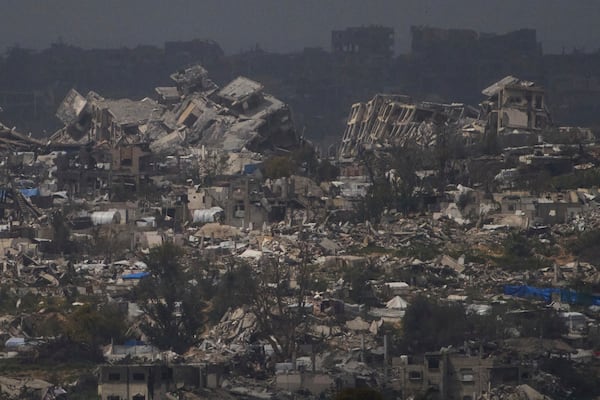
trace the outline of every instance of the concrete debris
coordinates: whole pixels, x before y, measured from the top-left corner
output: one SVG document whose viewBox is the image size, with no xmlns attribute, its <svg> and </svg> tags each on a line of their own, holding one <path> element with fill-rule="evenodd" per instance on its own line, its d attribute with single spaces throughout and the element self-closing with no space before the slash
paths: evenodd
<svg viewBox="0 0 600 400">
<path fill-rule="evenodd" d="M 341 158 L 354 157 L 358 155 L 357 151 L 363 146 L 395 146 L 402 147 L 410 143 L 414 143 L 424 147 L 436 146 L 439 137 L 449 133 L 440 128 L 440 125 L 457 123 L 460 121 L 465 122 L 467 118 L 477 118 L 477 110 L 462 104 L 443 104 L 424 102 L 416 102 L 405 96 L 378 94 L 366 104 L 360 103 L 353 105 L 342 140 L 339 153 Z"/>
<path fill-rule="evenodd" d="M 483 397 L 479 399 L 500 400 L 552 400 L 552 397 L 542 394 L 527 384 L 515 386 L 502 386 L 492 389 L 491 393 Z"/>
<path fill-rule="evenodd" d="M 297 135 L 288 105 L 265 92 L 263 84 L 241 76 L 219 88 L 199 64 L 172 74 L 173 85 L 156 88 L 157 100 L 107 99 L 94 92 L 69 91 L 56 114 L 65 126 L 48 139 L 37 140 L 0 124 L 0 276 L 2 357 L 26 360 L 42 356 L 47 345 L 66 338 L 62 326 L 67 323 L 78 307 L 113 305 L 123 312 L 128 326 L 126 343 L 103 343 L 104 364 L 99 367 L 99 395 L 103 400 L 117 397 L 150 398 L 150 392 L 165 398 L 330 398 L 341 389 L 367 386 L 389 390 L 391 398 L 411 398 L 436 389 L 441 398 L 516 399 L 563 398 L 576 390 L 544 370 L 546 362 L 565 362 L 577 370 L 595 364 L 600 310 L 594 291 L 600 282 L 597 260 L 600 207 L 596 176 L 600 153 L 587 130 L 553 128 L 542 87 L 509 76 L 482 91 L 487 98 L 478 109 L 463 104 L 419 102 L 405 96 L 378 94 L 370 102 L 354 104 L 337 155 L 321 159 L 317 150 Z M 157 273 L 146 257 L 167 242 L 181 248 L 185 285 L 202 290 L 193 311 L 179 298 L 166 314 L 175 318 L 177 330 L 186 325 L 182 320 L 197 311 L 204 328 L 195 333 L 186 351 L 175 351 L 148 336 L 149 306 L 163 304 L 169 295 L 147 302 L 133 301 Z M 419 338 L 406 339 L 421 316 L 416 313 L 426 300 L 464 314 L 455 325 L 485 331 L 485 337 L 472 337 L 470 332 L 418 350 Z M 14 394 L 26 387 L 59 398 L 61 391 L 52 384 L 7 377 L 0 379 L 0 392 Z M 445 332 L 421 332 L 421 336 L 445 340 Z M 544 320 L 543 332 L 536 318 L 551 312 L 554 319 Z"/>
<path fill-rule="evenodd" d="M 298 146 L 298 139 L 292 123 L 291 113 L 284 103 L 264 92 L 261 84 L 244 77 L 238 77 L 220 90 L 208 77 L 208 71 L 198 65 L 170 75 L 177 85 L 178 97 L 173 89 L 163 88 L 156 89 L 163 100 L 160 104 L 148 98 L 137 101 L 126 99 L 106 99 L 93 92 L 84 97 L 72 88 L 58 109 L 57 115 L 66 126 L 50 138 L 51 144 L 57 146 L 68 144 L 107 143 L 112 147 L 121 147 L 124 143 L 149 146 L 153 153 L 167 155 L 190 153 L 190 147 L 232 152 L 239 152 L 246 149 L 255 152 L 290 150 Z"/>
<path fill-rule="evenodd" d="M 66 399 L 67 392 L 62 388 L 56 386 L 49 382 L 38 379 L 16 379 L 2 376 L 0 379 L 0 393 L 3 393 L 8 399 L 39 398 L 43 400 L 51 400 Z"/>
</svg>

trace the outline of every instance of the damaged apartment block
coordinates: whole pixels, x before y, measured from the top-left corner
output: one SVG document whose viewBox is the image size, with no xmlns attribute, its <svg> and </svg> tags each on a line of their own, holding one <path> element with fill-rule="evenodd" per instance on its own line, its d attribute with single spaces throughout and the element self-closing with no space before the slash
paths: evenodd
<svg viewBox="0 0 600 400">
<path fill-rule="evenodd" d="M 464 138 L 465 143 L 475 144 L 487 138 L 494 141 L 502 148 L 517 146 L 533 145 L 540 141 L 540 137 L 551 124 L 551 119 L 547 109 L 544 89 L 534 83 L 508 76 L 481 91 L 488 98 L 480 104 L 480 109 L 460 103 L 452 103 L 448 104 L 416 101 L 407 96 L 391 94 L 379 94 L 367 103 L 357 103 L 352 106 L 339 151 L 339 157 L 342 159 L 356 156 L 359 149 L 365 147 L 378 148 L 403 147 L 411 143 L 424 148 L 437 145 L 440 133 L 455 135 Z"/>
<path fill-rule="evenodd" d="M 187 148 L 188 144 L 232 151 L 250 150 L 255 152 L 282 149 L 290 150 L 299 143 L 294 129 L 290 111 L 286 104 L 264 92 L 261 84 L 243 77 L 237 78 L 221 89 L 208 79 L 206 71 L 199 65 L 171 75 L 177 86 L 156 88 L 164 104 L 180 99 L 175 105 L 167 106 L 147 98 L 137 101 L 126 99 L 108 100 L 93 92 L 84 97 L 73 89 L 67 95 L 58 110 L 57 115 L 66 126 L 51 137 L 52 144 L 87 144 L 91 142 L 98 144 L 106 142 L 112 147 L 128 144 L 152 144 L 160 140 L 155 146 L 159 150 L 166 150 L 167 145 L 180 144 L 170 153 Z M 166 140 L 171 135 L 176 135 L 180 140 Z"/>
<path fill-rule="evenodd" d="M 488 127 L 488 134 L 498 136 L 503 147 L 528 145 L 536 143 L 538 139 L 537 135 L 543 131 L 550 123 L 550 117 L 546 107 L 545 94 L 544 89 L 531 82 L 521 80 L 512 76 L 508 76 L 481 91 L 488 99 L 481 104 Z"/>
<path fill-rule="evenodd" d="M 221 153 L 229 157 L 234 153 L 245 153 L 249 159 L 260 161 L 263 154 L 291 151 L 300 145 L 287 104 L 264 92 L 262 84 L 240 76 L 221 89 L 210 80 L 207 71 L 201 66 L 197 65 L 170 75 L 176 86 L 155 88 L 160 101 L 147 98 L 137 101 L 126 99 L 106 99 L 94 92 L 89 92 L 85 97 L 73 89 L 68 93 L 57 111 L 57 117 L 66 125 L 50 138 L 49 147 L 66 152 L 71 161 L 65 163 L 60 180 L 70 192 L 91 191 L 116 184 L 124 185 L 134 191 L 153 175 L 160 175 L 163 162 L 158 157 L 191 157 L 202 161 Z M 71 167 L 83 164 L 84 169 Z"/>
<path fill-rule="evenodd" d="M 352 106 L 340 147 L 339 154 L 340 158 L 355 157 L 361 147 L 378 147 L 383 148 L 395 146 L 402 146 L 413 143 L 423 147 L 427 147 L 435 145 L 444 125 L 449 124 L 455 124 L 461 121 L 465 123 L 477 117 L 477 109 L 461 104 L 445 104 L 425 102 L 416 102 L 407 96 L 399 95 L 379 94 L 367 103 L 357 103 Z"/>
</svg>

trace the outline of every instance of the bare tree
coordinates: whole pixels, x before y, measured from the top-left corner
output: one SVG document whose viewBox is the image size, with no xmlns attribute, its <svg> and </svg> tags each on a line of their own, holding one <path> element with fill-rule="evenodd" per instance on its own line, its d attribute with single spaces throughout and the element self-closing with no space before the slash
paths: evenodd
<svg viewBox="0 0 600 400">
<path fill-rule="evenodd" d="M 296 265 L 289 265 L 277 258 L 269 258 L 260 263 L 260 270 L 248 285 L 251 308 L 257 319 L 257 325 L 265 339 L 269 342 L 278 358 L 287 359 L 291 358 L 296 350 L 296 346 L 306 327 L 306 303 L 305 299 L 308 291 L 309 269 L 306 262 L 305 249 L 302 250 L 302 261 Z"/>
</svg>

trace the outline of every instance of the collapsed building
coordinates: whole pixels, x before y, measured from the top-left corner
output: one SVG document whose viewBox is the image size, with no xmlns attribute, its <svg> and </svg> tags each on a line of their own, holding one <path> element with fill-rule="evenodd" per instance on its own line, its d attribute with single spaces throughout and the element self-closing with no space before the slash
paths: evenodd
<svg viewBox="0 0 600 400">
<path fill-rule="evenodd" d="M 221 89 L 209 78 L 207 71 L 201 66 L 197 65 L 170 75 L 176 86 L 155 88 L 159 101 L 148 98 L 137 101 L 126 99 L 107 99 L 92 91 L 85 96 L 73 89 L 68 93 L 57 111 L 57 117 L 66 125 L 51 136 L 48 144 L 50 148 L 67 152 L 72 157 L 60 177 L 63 181 L 60 186 L 71 192 L 80 192 L 101 187 L 110 187 L 115 183 L 129 185 L 135 190 L 143 180 L 158 174 L 165 157 L 174 156 L 180 165 L 180 158 L 194 159 L 196 164 L 224 157 L 226 161 L 230 157 L 246 159 L 243 165 L 237 165 L 237 171 L 268 154 L 291 151 L 300 145 L 287 104 L 264 92 L 262 84 L 243 77 L 238 77 Z M 84 170 L 73 168 L 74 164 L 85 165 Z"/>
<path fill-rule="evenodd" d="M 547 109 L 544 89 L 532 82 L 520 80 L 512 76 L 508 76 L 481 91 L 488 99 L 481 103 L 483 115 L 487 122 L 488 134 L 498 138 L 499 144 L 504 147 L 534 144 L 538 142 L 538 135 L 551 123 L 550 116 Z"/>
<path fill-rule="evenodd" d="M 411 143 L 424 147 L 436 145 L 438 135 L 443 134 L 446 126 L 477 117 L 477 110 L 472 107 L 461 104 L 446 104 L 427 102 L 416 102 L 407 96 L 399 95 L 377 94 L 373 99 L 366 103 L 356 103 L 352 107 L 340 147 L 339 154 L 340 158 L 355 157 L 362 146 L 392 147 L 396 146 L 401 147 Z"/>
<path fill-rule="evenodd" d="M 436 145 L 439 134 L 453 134 L 464 138 L 467 143 L 481 142 L 484 137 L 492 137 L 502 147 L 533 145 L 541 141 L 539 137 L 551 123 L 550 115 L 547 109 L 544 89 L 532 82 L 521 80 L 512 76 L 508 76 L 481 91 L 488 98 L 480 104 L 480 109 L 460 103 L 452 103 L 448 104 L 416 101 L 407 96 L 391 94 L 378 94 L 366 103 L 357 103 L 352 105 L 338 154 L 341 159 L 355 157 L 361 147 L 376 147 L 380 148 L 403 147 L 410 143 L 424 148 Z"/>
<path fill-rule="evenodd" d="M 459 103 L 447 104 L 415 101 L 408 96 L 387 94 L 377 94 L 368 103 L 357 103 L 352 106 L 338 154 L 340 158 L 355 157 L 361 147 L 371 147 L 388 148 L 396 146 L 403 147 L 410 143 L 424 148 L 436 145 L 440 134 L 449 134 L 464 138 L 466 144 L 480 143 L 485 137 L 495 141 L 501 149 L 509 147 L 533 145 L 542 142 L 541 135 L 553 125 L 546 103 L 545 90 L 533 82 L 521 80 L 512 76 L 508 76 L 486 88 L 481 93 L 488 97 L 477 108 Z"/>
<path fill-rule="evenodd" d="M 596 266 L 568 258 L 556 245 L 568 235 L 600 227 L 597 187 L 553 195 L 510 191 L 490 193 L 462 186 L 435 188 L 425 195 L 437 202 L 427 214 L 409 216 L 390 207 L 378 222 L 351 217 L 350 209 L 369 192 L 356 165 L 343 166 L 354 179 L 319 183 L 294 173 L 311 173 L 302 165 L 287 177 L 264 179 L 259 162 L 273 153 L 286 154 L 299 144 L 287 105 L 265 92 L 261 83 L 240 77 L 219 88 L 201 65 L 172 74 L 173 86 L 156 87 L 157 100 L 107 99 L 92 91 L 85 96 L 72 89 L 57 112 L 65 126 L 47 144 L 0 125 L 0 150 L 6 150 L 6 188 L 0 190 L 0 236 L 3 255 L 2 282 L 14 289 L 14 317 L 2 318 L 0 333 L 8 337 L 5 356 L 20 356 L 37 341 L 38 320 L 64 321 L 53 301 L 59 298 L 66 316 L 93 296 L 118 305 L 130 322 L 134 344 L 112 345 L 104 357 L 115 364 L 99 366 L 99 398 L 180 398 L 184 391 L 208 392 L 207 398 L 216 398 L 212 390 L 243 397 L 274 398 L 330 393 L 348 387 L 368 385 L 393 390 L 396 398 L 413 398 L 425 393 L 442 398 L 476 399 L 514 385 L 536 385 L 538 363 L 523 357 L 539 343 L 544 357 L 554 357 L 536 334 L 510 319 L 529 318 L 539 309 L 505 311 L 505 298 L 498 294 L 499 283 L 569 286 L 578 278 L 597 285 L 599 278 Z M 153 273 L 142 260 L 152 247 L 171 242 L 185 249 L 186 267 L 198 268 L 205 256 L 209 261 L 204 282 L 218 290 L 237 265 L 249 265 L 269 295 L 285 286 L 281 310 L 270 318 L 277 320 L 289 311 L 303 316 L 289 347 L 297 352 L 273 358 L 274 347 L 265 336 L 280 332 L 260 326 L 258 308 L 247 303 L 222 311 L 186 354 L 176 355 L 146 345 L 139 324 L 144 311 L 131 300 L 132 287 Z M 360 156 L 361 149 L 389 149 L 413 144 L 427 149 L 443 145 L 444 135 L 454 135 L 474 143 L 493 136 L 505 147 L 539 142 L 549 123 L 543 89 L 530 82 L 508 77 L 483 90 L 488 99 L 477 109 L 463 104 L 422 102 L 398 95 L 378 95 L 368 103 L 354 105 L 340 153 L 345 157 Z M 423 355 L 419 350 L 389 349 L 389 338 L 409 326 L 403 319 L 420 294 L 465 308 L 465 312 L 507 316 L 492 339 L 455 343 L 456 349 L 431 345 Z M 500 155 L 471 160 L 469 175 L 504 168 L 498 175 L 509 187 L 518 162 L 538 174 L 543 167 L 569 172 L 573 157 L 554 155 L 556 145 L 546 143 L 513 148 Z M 590 325 L 583 313 L 562 313 L 578 336 L 566 337 L 590 360 L 599 327 Z M 526 271 L 516 270 L 507 254 L 499 258 L 498 249 L 509 248 L 509 227 L 529 230 L 522 244 L 533 248 Z M 383 57 L 386 52 L 361 40 L 350 30 L 336 52 L 342 58 Z M 504 335 L 525 339 L 517 354 L 504 353 Z M 419 170 L 415 193 L 421 194 L 435 171 Z M 117 200 L 111 196 L 117 186 L 131 187 L 133 201 Z M 305 290 L 301 269 L 306 264 L 315 281 Z M 357 293 L 363 277 L 352 278 L 353 271 L 369 271 L 367 286 Z M 270 278 L 265 268 L 276 259 L 283 271 Z M 386 180 L 401 182 L 401 168 L 387 171 Z M 40 302 L 19 309 L 20 302 L 35 294 Z M 60 226 L 50 213 L 62 213 L 70 230 Z M 575 355 L 573 349 L 561 345 L 560 358 Z M 202 181 L 188 171 L 213 175 Z M 598 320 L 598 308 L 583 310 Z M 373 30 L 391 39 L 387 30 Z M 583 343 L 583 334 L 590 334 L 590 343 Z M 146 180 L 151 191 L 139 187 Z"/>
<path fill-rule="evenodd" d="M 22 151 L 30 151 L 44 145 L 42 141 L 31 137 L 31 135 L 26 135 L 17 131 L 15 127 L 9 128 L 0 122 L 0 151 L 11 151 L 15 152 Z"/>
<path fill-rule="evenodd" d="M 236 151 L 248 150 L 254 152 L 274 151 L 278 149 L 289 150 L 298 144 L 290 111 L 286 104 L 264 92 L 262 84 L 240 76 L 220 89 L 208 77 L 207 71 L 199 65 L 171 75 L 176 87 L 160 87 L 156 89 L 160 102 L 147 98 L 137 101 L 126 99 L 106 99 L 92 91 L 84 97 L 74 89 L 69 92 L 57 112 L 57 117 L 66 125 L 50 138 L 51 144 L 82 144 L 107 142 L 112 148 L 126 144 L 146 144 L 161 152 L 174 154 L 178 151 L 183 152 L 190 146 Z"/>
</svg>

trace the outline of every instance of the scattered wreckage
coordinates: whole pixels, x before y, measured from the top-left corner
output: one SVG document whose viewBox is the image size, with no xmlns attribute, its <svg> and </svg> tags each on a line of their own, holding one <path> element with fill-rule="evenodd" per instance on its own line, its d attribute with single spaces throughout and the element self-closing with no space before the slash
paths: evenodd
<svg viewBox="0 0 600 400">
<path fill-rule="evenodd" d="M 465 105 L 418 102 L 399 95 L 377 95 L 370 103 L 354 105 L 340 147 L 341 173 L 333 182 L 318 182 L 299 173 L 265 179 L 260 164 L 273 155 L 288 154 L 302 145 L 285 104 L 263 91 L 262 84 L 240 77 L 219 89 L 200 65 L 172 74 L 175 86 L 155 88 L 159 100 L 106 99 L 92 91 L 84 96 L 71 89 L 56 114 L 65 125 L 48 140 L 36 140 L 0 125 L 0 144 L 7 179 L 0 193 L 2 264 L 2 281 L 15 307 L 0 320 L 5 357 L 19 358 L 51 338 L 38 338 L 34 329 L 42 317 L 61 320 L 66 316 L 43 308 L 27 313 L 21 304 L 29 297 L 70 299 L 69 309 L 80 307 L 92 296 L 117 304 L 125 313 L 137 339 L 124 344 L 112 343 L 103 349 L 107 364 L 100 365 L 98 393 L 102 399 L 129 396 L 176 398 L 180 394 L 252 398 L 319 397 L 346 388 L 369 386 L 389 389 L 396 397 L 407 398 L 433 390 L 448 398 L 536 398 L 551 378 L 529 361 L 550 354 L 584 364 L 596 358 L 581 339 L 598 333 L 598 300 L 569 288 L 576 281 L 589 286 L 600 283 L 600 274 L 591 259 L 582 260 L 568 253 L 570 238 L 600 229 L 597 187 L 547 193 L 513 190 L 515 176 L 505 162 L 571 172 L 596 161 L 571 158 L 566 166 L 563 148 L 538 141 L 550 121 L 542 90 L 534 84 L 509 77 L 483 91 L 488 98 L 480 110 Z M 209 260 L 205 277 L 214 283 L 243 264 L 263 280 L 264 294 L 278 293 L 277 306 L 259 308 L 251 303 L 228 309 L 198 336 L 198 343 L 183 354 L 160 350 L 146 339 L 139 328 L 145 312 L 127 296 L 150 274 L 144 259 L 151 249 L 171 242 L 184 249 L 187 269 Z M 424 148 L 442 145 L 445 134 L 479 142 L 490 136 L 502 137 L 502 156 L 470 160 L 472 169 L 480 161 L 498 181 L 498 192 L 459 183 L 432 191 L 429 212 L 410 214 L 387 207 L 377 222 L 357 218 L 356 208 L 373 184 L 353 160 L 365 148 L 385 149 L 415 143 Z M 401 334 L 404 317 L 418 296 L 429 296 L 445 303 L 461 305 L 470 315 L 489 316 L 501 305 L 524 306 L 501 315 L 509 318 L 537 311 L 533 306 L 556 309 L 569 332 L 561 339 L 530 342 L 517 331 L 507 329 L 507 339 L 497 343 L 466 343 L 459 348 L 444 348 L 423 354 L 399 354 L 393 348 L 394 335 Z M 523 257 L 533 263 L 525 269 L 512 264 L 523 261 L 505 254 L 517 231 L 530 248 Z M 298 316 L 285 331 L 264 332 L 265 316 L 287 322 Z M 284 270 L 278 279 L 269 280 L 266 265 L 276 265 Z M 28 384 L 3 377 L 0 383 L 14 390 Z M 63 389 L 44 383 L 42 389 L 59 399 Z M 402 170 L 389 171 L 386 180 L 398 183 Z M 310 268 L 311 289 L 304 287 L 303 268 Z M 278 348 L 291 336 L 288 354 Z M 432 173 L 419 171 L 422 186 Z"/>
</svg>

